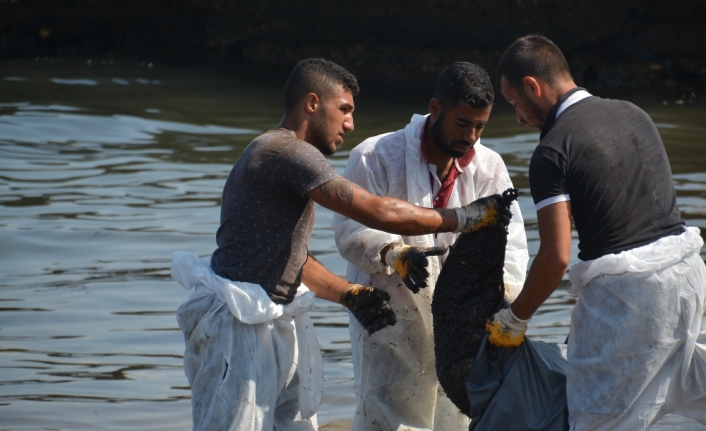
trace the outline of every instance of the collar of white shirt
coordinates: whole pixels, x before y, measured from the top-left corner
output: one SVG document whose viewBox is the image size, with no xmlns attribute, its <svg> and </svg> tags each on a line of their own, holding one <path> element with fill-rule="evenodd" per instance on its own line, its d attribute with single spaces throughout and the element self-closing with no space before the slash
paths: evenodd
<svg viewBox="0 0 706 431">
<path fill-rule="evenodd" d="M 563 111 L 567 109 L 570 106 L 588 97 L 593 96 L 585 90 L 579 90 L 574 93 L 563 102 L 558 109 L 556 114 L 555 119 L 559 117 Z"/>
</svg>

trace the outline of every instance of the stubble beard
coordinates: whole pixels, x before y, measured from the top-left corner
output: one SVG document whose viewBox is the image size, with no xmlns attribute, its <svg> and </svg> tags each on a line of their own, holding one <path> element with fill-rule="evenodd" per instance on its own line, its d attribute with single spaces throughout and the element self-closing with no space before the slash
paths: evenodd
<svg viewBox="0 0 706 431">
<path fill-rule="evenodd" d="M 523 97 L 527 105 L 530 115 L 536 120 L 538 124 L 527 124 L 531 129 L 536 130 L 541 130 L 546 122 L 547 118 L 547 114 L 536 104 L 527 96 L 521 93 L 521 97 Z"/>
<path fill-rule="evenodd" d="M 448 141 L 444 136 L 442 124 L 446 113 L 442 110 L 435 122 L 432 124 L 430 132 L 435 144 L 440 151 L 450 157 L 455 158 L 459 158 L 465 155 L 467 153 L 453 150 L 452 146 L 455 144 L 455 141 L 449 145 Z M 468 145 L 465 141 L 461 145 Z"/>
<path fill-rule="evenodd" d="M 324 114 L 321 112 L 313 118 L 311 123 L 312 137 L 309 143 L 313 145 L 325 155 L 334 155 L 336 151 L 335 136 L 332 138 L 328 136 L 328 125 Z"/>
</svg>

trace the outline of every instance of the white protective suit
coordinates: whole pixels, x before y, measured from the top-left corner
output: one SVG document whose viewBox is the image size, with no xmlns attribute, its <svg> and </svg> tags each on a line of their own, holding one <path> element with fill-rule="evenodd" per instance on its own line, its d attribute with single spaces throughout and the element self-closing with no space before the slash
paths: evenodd
<svg viewBox="0 0 706 431">
<path fill-rule="evenodd" d="M 397 317 L 397 324 L 369 336 L 354 317 L 349 320 L 355 378 L 354 386 L 358 400 L 352 430 L 431 430 L 456 431 L 467 430 L 469 421 L 444 395 L 436 377 L 432 327 L 431 304 L 435 284 L 443 258 L 430 257 L 428 286 L 414 295 L 394 271 L 380 260 L 380 250 L 389 243 L 403 243 L 416 246 L 451 246 L 458 234 L 448 233 L 407 237 L 391 234 L 372 229 L 335 213 L 333 223 L 337 245 L 343 257 L 348 260 L 347 279 L 352 282 L 383 289 L 391 295 L 390 303 Z M 352 150 L 344 176 L 375 195 L 397 197 L 423 207 L 433 208 L 432 200 L 441 185 L 436 173 L 436 167 L 427 163 L 421 152 L 421 138 L 427 116 L 414 115 L 407 127 L 396 132 L 369 138 Z M 489 195 L 500 193 L 513 186 L 504 163 L 499 155 L 481 144 L 479 140 L 475 145 L 476 156 L 457 178 L 447 208 L 458 207 Z M 528 257 L 524 226 L 518 203 L 514 202 L 511 208 L 513 215 L 509 229 L 504 281 L 510 298 L 514 300 L 523 285 Z M 434 179 L 434 191 L 430 181 L 430 172 Z"/>
<path fill-rule="evenodd" d="M 292 303 L 285 305 L 274 304 L 259 285 L 228 280 L 217 275 L 210 269 L 210 259 L 198 257 L 188 252 L 173 252 L 172 277 L 186 289 L 196 288 L 189 298 L 177 310 L 177 321 L 185 337 L 184 369 L 192 391 L 192 409 L 193 431 L 317 431 L 316 412 L 321 402 L 323 391 L 323 371 L 321 354 L 312 323 L 307 312 L 313 308 L 315 295 L 301 284 Z"/>
<path fill-rule="evenodd" d="M 570 271 L 571 292 L 580 295 L 572 313 L 568 349 L 569 371 L 567 377 L 567 389 L 570 429 L 574 431 L 598 430 L 625 431 L 646 430 L 664 414 L 673 413 L 692 418 L 706 424 L 706 327 L 703 320 L 706 289 L 706 268 L 699 252 L 704 243 L 697 228 L 689 227 L 682 235 L 664 237 L 653 243 L 623 252 L 576 264 Z"/>
</svg>

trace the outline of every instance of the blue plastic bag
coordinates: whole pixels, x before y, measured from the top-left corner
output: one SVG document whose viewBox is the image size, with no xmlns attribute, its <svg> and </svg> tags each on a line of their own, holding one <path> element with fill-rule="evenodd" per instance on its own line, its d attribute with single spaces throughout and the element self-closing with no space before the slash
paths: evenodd
<svg viewBox="0 0 706 431">
<path fill-rule="evenodd" d="M 472 413 L 472 420 L 468 431 L 505 430 L 503 431 L 523 430 L 564 431 L 569 429 L 566 393 L 566 375 L 568 368 L 564 345 L 534 341 L 528 338 L 519 348 L 502 348 L 488 344 L 486 335 L 470 371 L 466 385 Z"/>
</svg>

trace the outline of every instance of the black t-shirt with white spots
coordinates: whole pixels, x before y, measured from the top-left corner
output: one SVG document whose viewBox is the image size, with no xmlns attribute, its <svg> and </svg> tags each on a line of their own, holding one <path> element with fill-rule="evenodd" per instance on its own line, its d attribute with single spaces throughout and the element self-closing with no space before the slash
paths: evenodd
<svg viewBox="0 0 706 431">
<path fill-rule="evenodd" d="M 249 144 L 235 164 L 224 187 L 221 211 L 221 223 L 216 235 L 218 247 L 212 256 L 211 267 L 218 275 L 233 280 L 260 284 L 276 303 L 291 303 L 301 280 L 301 271 L 306 259 L 315 216 L 314 203 L 306 194 L 315 188 L 339 176 L 320 151 L 312 145 L 296 138 L 294 133 L 286 129 L 273 129 L 258 137 Z"/>
<path fill-rule="evenodd" d="M 604 255 L 617 253 L 650 243 L 662 237 L 682 232 L 684 223 L 677 207 L 669 162 L 658 131 L 648 115 L 634 104 L 624 101 L 588 97 L 566 108 L 555 121 L 548 121 L 542 133 L 541 140 L 530 161 L 529 177 L 532 196 L 539 209 L 545 203 L 569 199 L 575 226 L 579 236 L 579 258 L 583 260 L 595 259 Z M 550 114 L 550 119 L 556 110 L 556 106 Z M 567 98 L 568 93 L 557 105 Z"/>
</svg>

